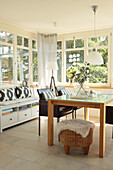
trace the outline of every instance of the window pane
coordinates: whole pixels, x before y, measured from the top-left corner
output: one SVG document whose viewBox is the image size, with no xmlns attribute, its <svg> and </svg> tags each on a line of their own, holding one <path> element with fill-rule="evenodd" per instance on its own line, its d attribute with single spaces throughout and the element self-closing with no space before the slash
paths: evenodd
<svg viewBox="0 0 113 170">
<path fill-rule="evenodd" d="M 0 31 L 0 41 L 5 42 L 6 40 L 6 33 L 2 31 Z"/>
<path fill-rule="evenodd" d="M 29 47 L 29 39 L 28 38 L 24 38 L 24 47 Z"/>
<path fill-rule="evenodd" d="M 104 46 L 108 45 L 108 36 L 103 36 L 98 38 L 99 46 Z"/>
<path fill-rule="evenodd" d="M 84 47 L 84 40 L 82 39 L 78 39 L 76 40 L 75 41 L 75 48 L 79 48 Z"/>
<path fill-rule="evenodd" d="M 57 44 L 57 49 L 62 49 L 62 41 L 58 41 Z"/>
<path fill-rule="evenodd" d="M 24 80 L 28 81 L 29 79 L 29 51 L 28 50 L 18 49 L 17 50 L 17 79 L 20 83 L 21 82 Z"/>
<path fill-rule="evenodd" d="M 98 49 L 97 51 L 102 55 L 104 62 L 104 64 L 100 66 L 99 64 L 99 66 L 95 65 L 90 65 L 90 76 L 88 81 L 90 82 L 88 83 L 107 83 L 108 81 L 108 66 L 107 68 L 108 64 L 108 48 L 104 48 L 106 49 Z"/>
<path fill-rule="evenodd" d="M 17 45 L 23 46 L 22 45 L 22 37 L 21 36 L 17 36 Z"/>
<path fill-rule="evenodd" d="M 36 49 L 36 41 L 34 40 L 32 40 L 32 48 L 35 49 Z"/>
<path fill-rule="evenodd" d="M 79 50 L 77 51 L 66 52 L 66 72 L 68 72 L 66 78 L 66 82 L 70 80 L 69 79 L 73 78 L 72 77 L 71 70 L 73 66 L 73 68 L 76 67 L 77 62 L 78 63 L 83 63 L 84 61 L 84 50 Z"/>
<path fill-rule="evenodd" d="M 13 47 L 6 46 L 2 45 L 0 45 L 0 83 L 3 84 L 12 84 L 13 82 Z"/>
<path fill-rule="evenodd" d="M 93 37 L 95 38 L 89 38 L 88 41 L 88 47 L 94 47 L 99 44 L 97 42 L 97 37 Z"/>
<path fill-rule="evenodd" d="M 62 82 L 62 52 L 57 52 L 57 61 L 58 67 L 57 76 L 57 80 L 58 82 Z"/>
<path fill-rule="evenodd" d="M 65 46 L 66 44 L 66 49 L 73 48 L 74 48 L 74 40 L 69 40 L 64 43 L 66 43 Z"/>
<path fill-rule="evenodd" d="M 32 53 L 33 61 L 32 59 L 33 65 L 33 82 L 38 82 L 38 59 L 37 52 L 33 51 Z"/>
<path fill-rule="evenodd" d="M 13 41 L 14 35 L 10 33 L 7 33 L 7 43 L 9 43 L 13 44 Z"/>
</svg>

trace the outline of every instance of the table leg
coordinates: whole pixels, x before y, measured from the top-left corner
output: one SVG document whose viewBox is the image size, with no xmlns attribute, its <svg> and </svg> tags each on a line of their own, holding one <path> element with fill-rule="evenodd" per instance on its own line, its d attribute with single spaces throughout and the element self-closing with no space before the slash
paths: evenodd
<svg viewBox="0 0 113 170">
<path fill-rule="evenodd" d="M 85 106 L 84 111 L 85 116 L 84 116 L 86 120 L 89 120 L 89 112 L 88 107 L 87 109 Z"/>
<path fill-rule="evenodd" d="M 100 134 L 99 149 L 99 157 L 103 158 L 105 153 L 105 124 L 106 110 L 105 104 L 100 104 Z"/>
<path fill-rule="evenodd" d="M 54 141 L 53 143 L 53 135 L 54 137 L 53 132 L 53 117 L 54 107 L 52 106 L 54 106 L 51 101 L 52 100 L 48 100 L 48 144 L 49 146 L 53 145 Z"/>
</svg>

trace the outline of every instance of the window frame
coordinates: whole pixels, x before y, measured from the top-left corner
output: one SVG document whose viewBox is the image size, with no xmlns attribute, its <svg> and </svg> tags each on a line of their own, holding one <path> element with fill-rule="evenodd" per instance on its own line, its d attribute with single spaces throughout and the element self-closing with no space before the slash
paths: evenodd
<svg viewBox="0 0 113 170">
<path fill-rule="evenodd" d="M 96 35 L 95 37 L 93 31 L 81 32 L 82 33 L 66 34 L 59 35 L 57 41 L 62 41 L 62 48 L 61 52 L 62 50 L 63 69 L 62 76 L 65 77 L 61 80 L 63 80 L 62 83 L 66 85 L 70 85 L 68 84 L 70 83 L 66 82 L 66 51 L 76 51 L 85 49 L 84 50 L 84 61 L 86 61 L 86 57 L 88 53 L 88 50 L 94 48 L 92 47 L 88 47 L 88 38 L 98 37 L 107 36 L 108 36 L 108 45 L 104 46 L 98 46 L 98 49 L 101 49 L 108 48 L 108 81 L 105 85 L 105 83 L 101 84 L 97 83 L 85 83 L 85 85 L 88 85 L 90 87 L 110 87 L 111 85 L 111 79 L 112 81 L 111 74 L 111 62 L 110 64 L 111 58 L 111 40 L 112 32 L 111 34 L 112 30 L 110 29 L 106 29 L 102 30 L 98 30 L 96 31 Z M 65 41 L 68 40 L 72 40 L 75 39 L 84 39 L 84 48 L 77 48 L 69 49 L 65 49 Z M 59 51 L 58 49 L 57 51 Z"/>
</svg>

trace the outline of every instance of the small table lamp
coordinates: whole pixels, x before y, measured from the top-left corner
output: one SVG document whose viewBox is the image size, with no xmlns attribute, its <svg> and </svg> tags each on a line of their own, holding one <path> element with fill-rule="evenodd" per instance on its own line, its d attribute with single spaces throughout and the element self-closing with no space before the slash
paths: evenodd
<svg viewBox="0 0 113 170">
<path fill-rule="evenodd" d="M 54 87 L 56 96 L 57 96 L 58 93 L 57 90 L 55 83 L 55 79 L 53 75 L 53 70 L 58 70 L 58 68 L 57 61 L 53 61 L 55 62 L 49 62 L 48 65 L 48 69 L 51 70 L 52 70 L 52 74 L 50 84 L 50 88 L 52 92 L 53 90 L 53 88 L 51 87 Z M 52 85 L 53 85 L 54 86 L 52 86 Z"/>
</svg>

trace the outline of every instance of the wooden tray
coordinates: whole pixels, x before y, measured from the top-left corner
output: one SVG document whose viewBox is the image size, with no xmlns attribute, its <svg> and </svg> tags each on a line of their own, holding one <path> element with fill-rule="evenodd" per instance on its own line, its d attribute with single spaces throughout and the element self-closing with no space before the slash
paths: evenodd
<svg viewBox="0 0 113 170">
<path fill-rule="evenodd" d="M 92 99 L 94 97 L 90 96 L 79 95 L 77 96 L 70 96 L 71 99 Z"/>
</svg>

